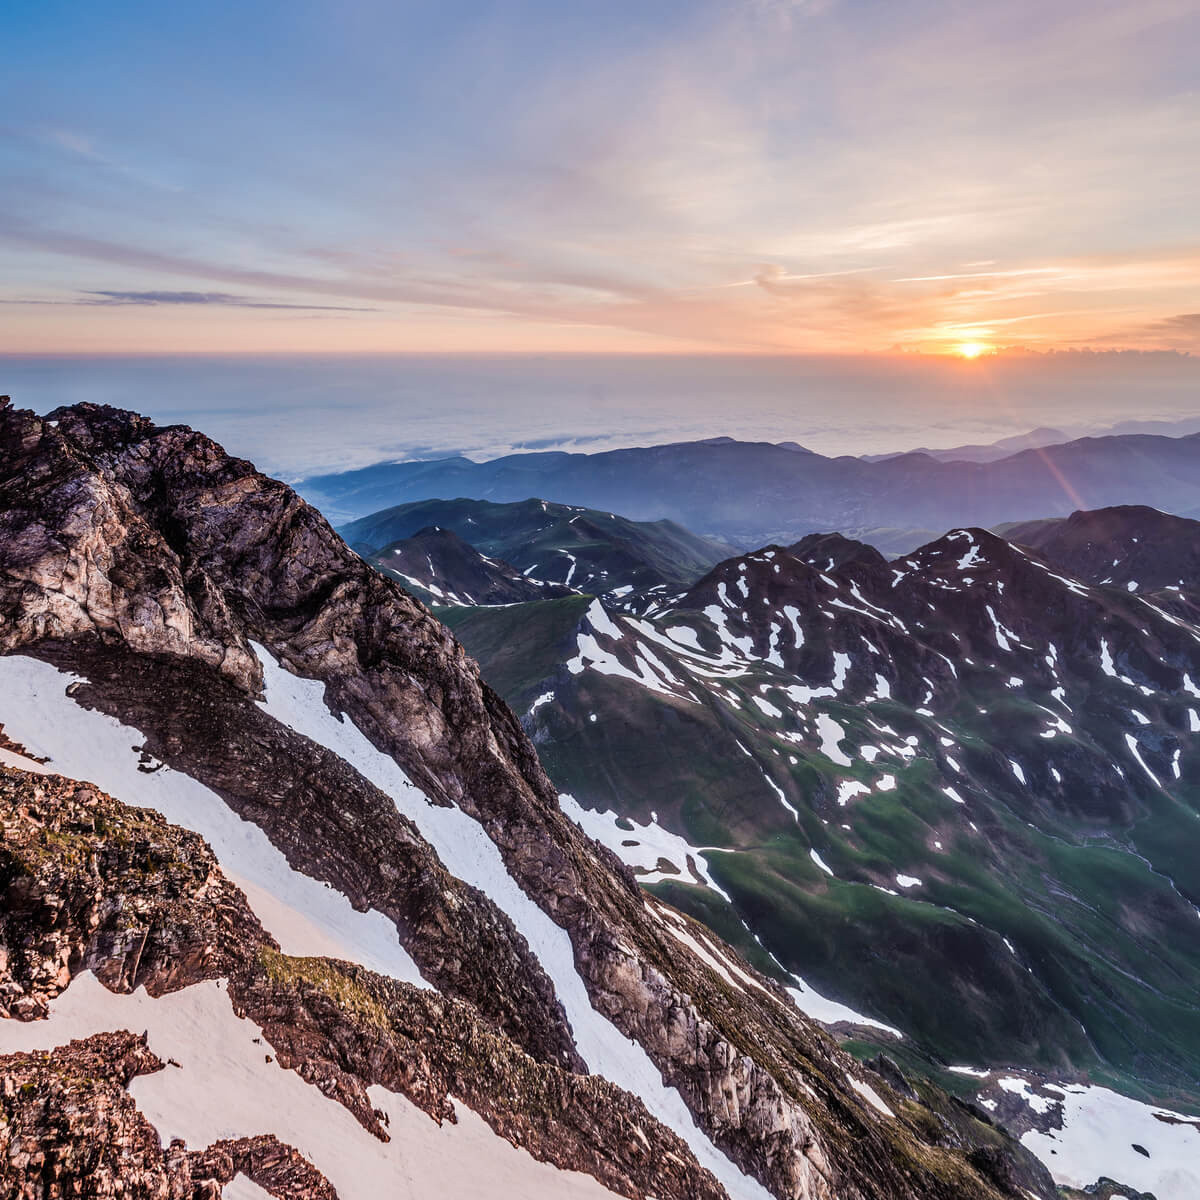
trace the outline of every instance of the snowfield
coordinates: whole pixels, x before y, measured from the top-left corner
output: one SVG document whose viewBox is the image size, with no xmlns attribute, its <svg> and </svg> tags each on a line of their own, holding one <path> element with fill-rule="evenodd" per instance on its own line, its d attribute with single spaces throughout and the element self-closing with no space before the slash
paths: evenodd
<svg viewBox="0 0 1200 1200">
<path fill-rule="evenodd" d="M 377 1086 L 368 1089 L 372 1105 L 386 1114 L 391 1141 L 384 1144 L 365 1130 L 344 1106 L 269 1058 L 270 1047 L 253 1021 L 236 1016 L 220 981 L 207 981 L 152 1000 L 142 988 L 130 995 L 111 994 L 90 972 L 84 972 L 53 1003 L 47 1020 L 32 1022 L 0 1021 L 0 1047 L 5 1053 L 47 1049 L 99 1032 L 116 1030 L 147 1031 L 150 1048 L 165 1062 L 170 1058 L 179 1064 L 133 1080 L 128 1090 L 165 1145 L 178 1136 L 192 1149 L 202 1149 L 217 1140 L 270 1133 L 296 1148 L 327 1177 L 343 1200 L 377 1200 L 381 1198 L 471 1200 L 484 1195 L 524 1196 L 536 1200 L 610 1200 L 615 1195 L 588 1175 L 563 1171 L 534 1157 L 495 1134 L 479 1115 L 456 1102 L 457 1123 L 440 1125 L 403 1097 Z M 259 1197 L 267 1193 L 239 1176 L 236 1188 L 226 1189 L 226 1196 Z"/>
<path fill-rule="evenodd" d="M 1061 1116 L 1062 1128 L 1042 1132 L 1030 1129 L 1019 1140 L 1044 1163 L 1057 1184 L 1083 1190 L 1104 1176 L 1163 1200 L 1193 1200 L 1200 1195 L 1200 1116 L 1188 1116 L 1141 1102 L 1099 1086 L 1040 1082 L 1036 1089 L 1026 1077 L 956 1064 L 949 1071 L 978 1079 L 1021 1098 L 1034 1113 Z M 994 1112 L 997 1101 L 986 1097 L 978 1102 Z"/>
<path fill-rule="evenodd" d="M 1045 1163 L 1057 1183 L 1080 1188 L 1093 1184 L 1101 1174 L 1144 1192 L 1151 1192 L 1160 1200 L 1193 1200 L 1200 1195 L 1200 1117 L 1186 1117 L 1133 1100 L 1101 1087 L 1064 1084 L 1047 1089 L 1061 1092 L 1064 1128 L 1043 1134 L 1032 1130 L 1021 1137 L 1021 1142 Z M 1145 1155 L 1134 1149 L 1134 1144 L 1143 1147 Z"/>
</svg>

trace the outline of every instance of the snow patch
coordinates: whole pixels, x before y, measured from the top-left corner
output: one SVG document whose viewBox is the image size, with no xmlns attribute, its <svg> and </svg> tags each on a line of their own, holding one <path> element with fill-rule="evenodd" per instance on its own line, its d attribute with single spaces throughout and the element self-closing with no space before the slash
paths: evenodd
<svg viewBox="0 0 1200 1200">
<path fill-rule="evenodd" d="M 708 869 L 700 848 L 692 845 L 684 838 L 665 829 L 654 819 L 644 825 L 631 818 L 622 817 L 610 810 L 599 812 L 583 808 L 573 796 L 564 793 L 559 795 L 560 806 L 565 814 L 590 836 L 613 851 L 623 861 L 638 872 L 639 878 L 644 884 L 683 879 L 711 889 L 730 902 L 730 898 L 716 883 Z M 664 859 L 679 870 L 677 874 L 659 870 L 659 862 Z M 628 824 L 630 829 L 623 828 L 621 822 Z"/>
<path fill-rule="evenodd" d="M 871 787 L 857 780 L 842 780 L 838 786 L 837 804 L 843 807 L 856 795 L 869 794 Z"/>
<path fill-rule="evenodd" d="M 835 877 L 833 871 L 824 861 L 816 849 L 810 849 L 810 858 L 820 870 L 831 877 Z"/>
<path fill-rule="evenodd" d="M 850 766 L 851 761 L 840 748 L 839 744 L 845 736 L 845 730 L 836 720 L 824 713 L 818 713 L 816 717 L 817 730 L 821 743 L 820 751 L 828 758 L 839 765 Z"/>
<path fill-rule="evenodd" d="M 1124 737 L 1131 754 L 1149 778 L 1156 786 L 1160 786 L 1158 778 L 1150 768 L 1142 757 L 1137 739 L 1134 735 L 1126 733 Z"/>
<path fill-rule="evenodd" d="M 895 1114 L 879 1096 L 870 1085 L 847 1074 L 847 1079 L 850 1084 L 871 1106 L 885 1117 L 894 1118 Z"/>
<path fill-rule="evenodd" d="M 799 976 L 792 974 L 797 986 L 786 989 L 798 1009 L 806 1015 L 824 1024 L 831 1025 L 845 1022 L 878 1029 L 899 1038 L 904 1037 L 900 1030 L 862 1014 L 846 1005 L 823 996 Z"/>
</svg>

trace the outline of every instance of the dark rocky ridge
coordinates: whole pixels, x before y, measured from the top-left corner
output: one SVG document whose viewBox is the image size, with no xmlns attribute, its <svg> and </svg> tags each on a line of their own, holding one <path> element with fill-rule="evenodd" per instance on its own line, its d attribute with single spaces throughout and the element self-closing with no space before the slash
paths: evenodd
<svg viewBox="0 0 1200 1200">
<path fill-rule="evenodd" d="M 1090 583 L 1128 587 L 1132 582 L 1139 594 L 1153 593 L 1157 601 L 1193 622 L 1200 618 L 1200 521 L 1177 517 L 1140 504 L 1089 511 L 1076 511 L 1066 518 L 1010 524 L 997 529 L 1005 538 L 1026 545 L 1054 566 Z"/>
<path fill-rule="evenodd" d="M 777 546 L 720 564 L 671 607 L 675 612 L 698 612 L 713 604 L 728 608 L 728 624 L 735 634 L 751 638 L 756 656 L 767 657 L 779 613 L 790 604 L 797 612 L 803 637 L 784 626 L 777 646 L 787 669 L 814 686 L 829 684 L 836 674 L 834 653 L 851 652 L 853 657 L 840 698 L 852 703 L 875 692 L 877 673 L 887 680 L 895 697 L 912 708 L 926 706 L 940 713 L 950 711 L 975 682 L 994 687 L 1002 675 L 1018 675 L 1039 692 L 1051 693 L 1059 673 L 1093 680 L 1102 674 L 1102 641 L 1108 642 L 1119 670 L 1137 683 L 1170 696 L 1182 695 L 1185 675 L 1200 676 L 1200 644 L 1168 614 L 1119 589 L 1087 588 L 1071 578 L 1056 577 L 1053 567 L 984 529 L 955 530 L 892 564 L 854 553 L 847 570 L 830 573 Z M 1167 713 L 1169 723 L 1183 729 L 1185 704 L 1182 700 Z M 1062 661 L 1053 667 L 1046 657 L 1052 644 Z M 740 600 L 743 585 L 754 602 Z M 1007 632 L 997 635 L 996 618 Z"/>
<path fill-rule="evenodd" d="M 661 583 L 669 587 L 685 587 L 716 563 L 736 550 L 728 544 L 698 536 L 670 521 L 631 521 L 617 514 L 531 499 L 501 505 L 486 500 L 424 500 L 381 510 L 340 529 L 352 548 L 380 563 L 388 562 L 387 549 L 402 539 L 413 539 L 424 526 L 435 525 L 492 558 L 503 560 L 535 579 L 593 594 L 607 594 L 619 589 L 641 589 Z"/>
<path fill-rule="evenodd" d="M 189 658 L 253 697 L 263 681 L 247 640 L 260 641 L 293 672 L 325 682 L 329 707 L 349 714 L 372 742 L 395 758 L 434 802 L 455 803 L 486 827 L 522 887 L 571 935 L 579 970 L 597 1008 L 642 1044 L 720 1147 L 779 1196 L 929 1198 L 1014 1194 L 995 1171 L 980 1173 L 961 1152 L 978 1130 L 931 1140 L 925 1122 L 896 1099 L 897 1120 L 880 1121 L 844 1081 L 853 1066 L 764 979 L 761 996 L 728 986 L 657 927 L 630 875 L 567 821 L 522 729 L 451 636 L 423 608 L 356 558 L 301 499 L 189 429 L 158 429 L 133 414 L 82 405 L 53 413 L 51 425 L 23 411 L 0 413 L 0 617 L 0 646 L 27 652 L 39 643 L 122 642 L 138 655 Z M 1033 1188 L 1047 1195 L 1045 1180 L 1033 1174 Z"/>
<path fill-rule="evenodd" d="M 886 559 L 877 549 L 863 542 L 847 538 L 838 533 L 813 533 L 788 547 L 788 553 L 821 571 L 833 571 L 849 577 L 876 572 L 886 566 Z"/>
</svg>

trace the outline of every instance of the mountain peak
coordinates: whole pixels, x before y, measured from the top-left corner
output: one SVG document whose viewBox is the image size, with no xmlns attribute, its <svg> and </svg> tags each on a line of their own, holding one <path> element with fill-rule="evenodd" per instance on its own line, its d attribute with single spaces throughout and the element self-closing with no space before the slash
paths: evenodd
<svg viewBox="0 0 1200 1200">
<path fill-rule="evenodd" d="M 1029 547 L 1047 561 L 1094 584 L 1105 584 L 1140 591 L 1200 592 L 1200 522 L 1167 513 L 1147 505 L 1119 505 L 1096 510 L 1076 511 L 1066 518 L 1014 524 L 1002 527 L 1005 536 Z"/>
<path fill-rule="evenodd" d="M 787 548 L 796 557 L 825 571 L 838 571 L 855 567 L 870 571 L 885 568 L 887 559 L 874 547 L 863 542 L 848 538 L 839 533 L 812 533 Z"/>
</svg>

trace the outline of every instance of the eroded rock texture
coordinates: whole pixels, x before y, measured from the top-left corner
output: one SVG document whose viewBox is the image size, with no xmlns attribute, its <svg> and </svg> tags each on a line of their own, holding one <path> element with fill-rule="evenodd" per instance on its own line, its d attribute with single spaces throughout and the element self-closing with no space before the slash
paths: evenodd
<svg viewBox="0 0 1200 1200">
<path fill-rule="evenodd" d="M 292 1069 L 383 1141 L 389 1137 L 366 1092 L 376 1084 L 403 1095 L 435 1120 L 455 1120 L 451 1094 L 480 1114 L 499 1135 L 560 1168 L 589 1172 L 622 1195 L 716 1200 L 722 1192 L 676 1135 L 659 1125 L 640 1101 L 605 1080 L 535 1060 L 486 1022 L 471 1005 L 334 960 L 283 956 L 255 918 L 242 893 L 225 878 L 204 841 L 147 810 L 130 808 L 85 783 L 0 767 L 0 886 L 4 886 L 0 988 L 12 1018 L 37 1019 L 76 973 L 90 969 L 114 992 L 144 987 L 154 996 L 224 976 L 234 1011 L 255 1021 L 282 1068 Z M 113 1032 L 43 1054 L 2 1058 L 15 1106 L 8 1125 L 21 1133 L 11 1168 L 23 1183 L 61 1157 L 63 1178 L 111 1170 L 149 1188 L 187 1183 L 186 1157 L 154 1158 L 158 1138 L 123 1089 L 132 1077 L 163 1067 L 139 1037 Z M 247 1138 L 209 1148 L 187 1169 L 224 1183 L 238 1170 L 279 1196 L 331 1195 L 312 1168 L 274 1140 L 249 1130 Z M 147 1191 L 138 1195 L 187 1196 L 190 1191 Z M 167 931 L 159 940 L 143 936 L 157 924 Z M 64 1072 L 82 1082 L 59 1085 Z M 71 1149 L 77 1138 L 94 1144 Z"/>
</svg>

